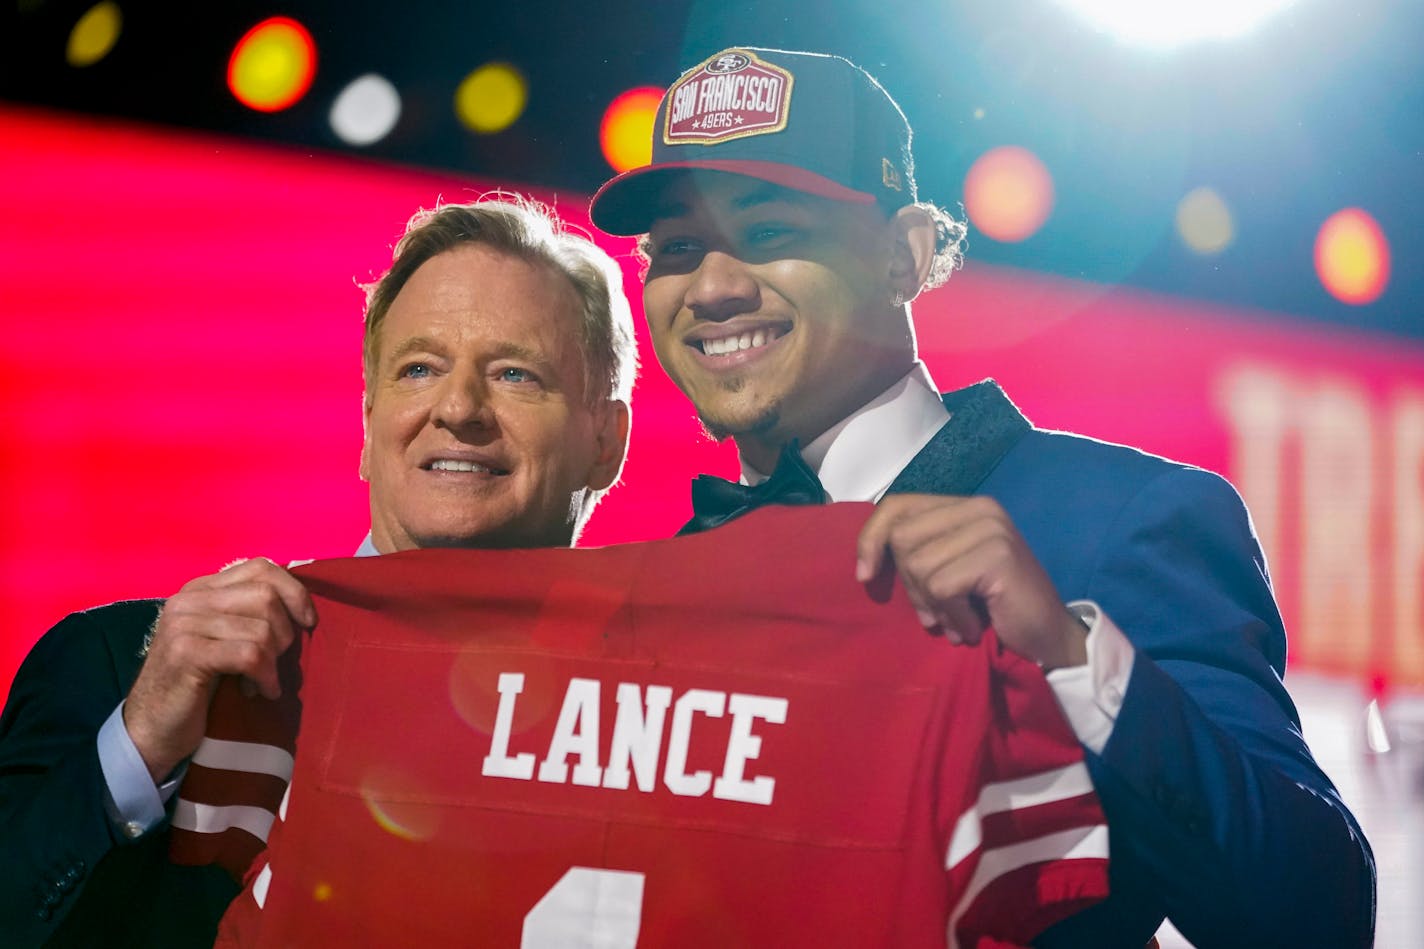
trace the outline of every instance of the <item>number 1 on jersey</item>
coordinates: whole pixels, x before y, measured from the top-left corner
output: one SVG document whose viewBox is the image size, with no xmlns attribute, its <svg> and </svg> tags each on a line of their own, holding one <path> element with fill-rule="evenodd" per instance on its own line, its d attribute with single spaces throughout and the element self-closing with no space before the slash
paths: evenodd
<svg viewBox="0 0 1424 949">
<path fill-rule="evenodd" d="M 635 949 L 640 928 L 644 878 L 642 873 L 580 867 L 573 867 L 544 895 L 525 917 L 522 933 L 521 949 Z"/>
</svg>

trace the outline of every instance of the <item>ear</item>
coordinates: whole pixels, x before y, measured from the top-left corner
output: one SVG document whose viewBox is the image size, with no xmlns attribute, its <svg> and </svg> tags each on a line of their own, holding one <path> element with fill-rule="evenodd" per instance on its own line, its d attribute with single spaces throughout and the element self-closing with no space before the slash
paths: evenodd
<svg viewBox="0 0 1424 949">
<path fill-rule="evenodd" d="M 594 491 L 605 490 L 617 482 L 626 456 L 631 420 L 631 412 L 627 403 L 621 400 L 607 399 L 595 411 L 595 426 L 596 452 L 593 465 L 589 473 L 587 486 Z"/>
<path fill-rule="evenodd" d="M 917 206 L 907 205 L 896 212 L 890 223 L 894 243 L 891 255 L 890 280 L 892 289 L 899 291 L 907 302 L 914 299 L 924 287 L 932 268 L 937 240 L 936 226 L 930 215 Z"/>
<path fill-rule="evenodd" d="M 371 440 L 370 418 L 372 406 L 371 392 L 367 389 L 363 391 L 362 413 L 363 433 L 363 441 L 359 459 L 358 474 L 362 481 L 369 482 L 369 471 Z"/>
</svg>

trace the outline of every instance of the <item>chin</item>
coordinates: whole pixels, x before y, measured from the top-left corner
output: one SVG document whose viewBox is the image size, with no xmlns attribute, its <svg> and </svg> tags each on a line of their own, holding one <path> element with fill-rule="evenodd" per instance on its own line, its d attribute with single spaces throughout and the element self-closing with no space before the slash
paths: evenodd
<svg viewBox="0 0 1424 949">
<path fill-rule="evenodd" d="M 507 522 L 445 523 L 427 525 L 415 538 L 421 548 L 450 548 L 473 549 L 508 545 L 500 542 L 501 538 L 510 532 L 512 526 Z"/>
<path fill-rule="evenodd" d="M 717 441 L 745 436 L 764 436 L 775 431 L 781 423 L 780 406 L 774 405 L 757 412 L 747 412 L 739 414 L 729 413 L 718 415 L 705 414 L 698 417 L 707 434 Z"/>
<path fill-rule="evenodd" d="M 575 525 L 562 523 L 536 531 L 529 525 L 510 522 L 503 522 L 498 524 L 485 524 L 476 529 L 434 531 L 421 538 L 421 546 L 430 548 L 481 549 L 524 549 L 571 546 L 575 535 Z"/>
</svg>

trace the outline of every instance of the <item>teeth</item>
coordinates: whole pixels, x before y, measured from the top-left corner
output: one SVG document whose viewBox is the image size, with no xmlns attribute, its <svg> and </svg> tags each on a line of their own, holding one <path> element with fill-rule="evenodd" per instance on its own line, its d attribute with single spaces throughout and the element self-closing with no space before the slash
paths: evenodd
<svg viewBox="0 0 1424 949">
<path fill-rule="evenodd" d="M 702 345 L 703 352 L 708 355 L 719 356 L 761 347 L 778 338 L 778 332 L 773 330 L 760 329 L 735 336 L 703 340 Z"/>
<path fill-rule="evenodd" d="M 440 471 L 469 472 L 482 472 L 489 473 L 493 469 L 468 461 L 442 459 L 431 463 L 431 470 Z"/>
</svg>

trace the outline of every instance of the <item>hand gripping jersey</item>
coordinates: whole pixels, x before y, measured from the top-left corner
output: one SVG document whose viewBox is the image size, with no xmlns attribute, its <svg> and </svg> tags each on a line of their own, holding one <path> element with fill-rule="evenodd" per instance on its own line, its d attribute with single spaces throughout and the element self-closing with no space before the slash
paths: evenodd
<svg viewBox="0 0 1424 949">
<path fill-rule="evenodd" d="M 321 622 L 300 656 L 300 737 L 288 799 L 245 889 L 225 917 L 219 945 L 280 946 L 374 945 L 556 947 L 1013 946 L 1106 895 L 1107 833 L 1077 744 L 1038 668 L 1000 648 L 990 633 L 979 647 L 957 647 L 926 634 L 898 589 L 873 598 L 854 578 L 854 541 L 870 505 L 765 509 L 705 535 L 594 550 L 428 551 L 311 564 L 294 570 L 313 594 Z M 290 749 L 290 715 L 234 693 L 215 707 L 208 734 L 223 737 L 215 767 L 195 766 L 181 793 L 197 827 L 175 831 L 175 858 L 220 860 L 241 829 L 240 783 L 270 806 Z"/>
</svg>

